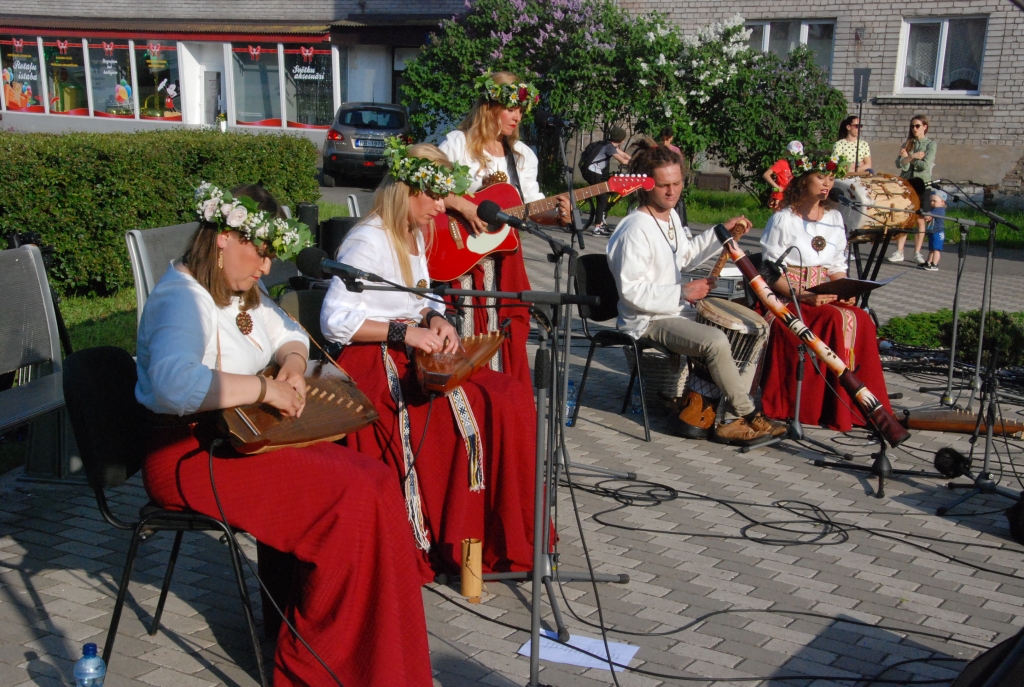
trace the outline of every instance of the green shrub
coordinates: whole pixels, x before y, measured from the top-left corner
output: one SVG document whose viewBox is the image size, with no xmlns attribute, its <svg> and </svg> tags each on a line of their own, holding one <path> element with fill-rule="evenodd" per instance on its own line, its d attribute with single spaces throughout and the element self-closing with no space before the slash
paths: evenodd
<svg viewBox="0 0 1024 687">
<path fill-rule="evenodd" d="M 952 310 L 944 309 L 937 312 L 911 314 L 904 317 L 895 317 L 878 330 L 880 336 L 905 345 L 928 348 L 950 348 L 952 340 Z M 992 311 L 986 319 L 984 350 L 990 353 L 998 346 L 999 352 L 998 366 L 1003 367 L 1012 365 L 1019 366 L 1024 364 L 1024 312 L 1014 312 Z M 958 359 L 973 363 L 977 358 L 980 311 L 975 310 L 960 313 L 957 345 Z M 988 361 L 988 354 L 983 354 L 983 361 Z"/>
<path fill-rule="evenodd" d="M 208 130 L 175 129 L 166 131 L 108 134 L 75 133 L 58 135 L 0 133 L 0 154 L 5 164 L 3 182 L 0 186 L 0 231 L 38 231 L 45 242 L 57 248 L 50 283 L 63 293 L 111 292 L 133 283 L 124 238 L 125 231 L 170 225 L 194 220 L 193 191 L 203 179 L 227 187 L 243 183 L 262 183 L 280 202 L 294 207 L 298 202 L 318 200 L 317 150 L 309 139 L 283 134 L 222 133 Z"/>
<path fill-rule="evenodd" d="M 993 352 L 998 349 L 998 358 L 996 362 L 999 367 L 1024 365 L 1024 312 L 991 311 L 986 319 L 983 361 L 987 365 Z M 980 321 L 980 311 L 969 311 L 961 315 L 959 324 L 957 348 L 959 359 L 968 362 L 976 362 L 978 349 L 978 336 Z M 952 334 L 952 320 L 940 326 L 940 339 L 943 346 L 948 348 L 951 344 Z"/>
</svg>

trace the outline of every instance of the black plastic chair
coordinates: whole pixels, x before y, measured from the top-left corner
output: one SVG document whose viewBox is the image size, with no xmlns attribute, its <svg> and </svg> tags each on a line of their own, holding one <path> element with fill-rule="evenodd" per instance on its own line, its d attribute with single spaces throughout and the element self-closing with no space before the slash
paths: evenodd
<svg viewBox="0 0 1024 687">
<path fill-rule="evenodd" d="M 158 603 L 149 633 L 154 636 L 158 629 L 184 532 L 222 532 L 226 538 L 232 536 L 228 527 L 217 519 L 189 510 L 167 510 L 151 502 L 141 508 L 138 522 L 125 523 L 112 513 L 105 498 L 104 488 L 120 486 L 141 469 L 144 458 L 146 411 L 135 399 L 134 391 L 137 379 L 136 363 L 128 352 L 117 347 L 96 347 L 77 352 L 65 359 L 63 382 L 65 400 L 89 484 L 93 489 L 101 515 L 112 527 L 133 532 L 103 652 L 104 662 L 109 662 L 139 545 L 157 531 L 176 531 Z M 230 544 L 229 550 L 262 684 L 267 687 L 260 644 L 237 547 Z"/>
<path fill-rule="evenodd" d="M 603 254 L 588 254 L 578 258 L 573 276 L 578 294 L 600 297 L 600 306 L 577 305 L 584 334 L 591 342 L 570 425 L 575 427 L 595 349 L 616 346 L 629 347 L 633 350 L 635 362 L 620 413 L 625 413 L 628 407 L 634 384 L 638 382 L 642 409 L 646 441 L 651 442 L 651 437 L 644 388 L 641 360 L 643 351 L 656 346 L 645 344 L 616 329 L 603 329 L 591 333 L 588 323 L 606 322 L 617 317 L 617 305 L 619 298 L 614 278 L 608 265 L 607 257 Z"/>
</svg>

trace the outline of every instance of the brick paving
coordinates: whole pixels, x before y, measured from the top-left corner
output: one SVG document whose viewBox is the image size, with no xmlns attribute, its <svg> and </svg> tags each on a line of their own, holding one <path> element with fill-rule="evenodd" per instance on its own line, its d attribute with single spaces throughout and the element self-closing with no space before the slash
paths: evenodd
<svg viewBox="0 0 1024 687">
<path fill-rule="evenodd" d="M 1024 626 L 1024 548 L 1010 539 L 1002 510 L 1010 503 L 997 495 L 976 498 L 944 518 L 933 512 L 951 497 L 943 479 L 921 474 L 891 479 L 883 499 L 873 497 L 875 480 L 863 474 L 814 467 L 815 453 L 792 444 L 742 454 L 736 449 L 673 437 L 662 414 L 652 413 L 652 443 L 644 442 L 640 416 L 617 414 L 627 379 L 623 355 L 616 350 L 598 354 L 577 427 L 566 429 L 566 441 L 587 548 L 597 571 L 629 573 L 630 583 L 598 586 L 609 639 L 641 647 L 631 665 L 654 674 L 618 673 L 620 685 L 843 685 L 893 666 L 883 677 L 901 684 L 928 679 L 951 680 L 964 664 L 953 661 L 903 663 L 916 659 L 968 659 Z M 0 482 L 0 685 L 67 685 L 83 641 L 103 642 L 129 538 L 100 520 L 92 495 L 84 486 L 22 483 L 14 472 Z M 147 635 L 172 537 L 157 535 L 142 546 L 106 685 L 254 685 L 257 679 L 224 545 L 211 535 L 193 534 L 185 537 L 161 631 Z M 485 602 L 469 609 L 453 587 L 432 584 L 423 590 L 435 674 L 441 685 L 522 685 L 528 681 L 528 660 L 515 653 L 528 638 L 529 586 L 488 582 Z M 902 270 L 907 274 L 874 298 L 881 317 L 951 305 L 955 253 L 949 253 L 939 274 L 886 265 L 882 276 Z M 574 581 L 558 588 L 560 605 L 571 632 L 598 638 L 597 605 L 591 585 Z M 896 467 L 928 471 L 934 451 L 945 445 L 967 450 L 965 436 L 917 431 L 902 449 L 889 452 Z M 583 569 L 586 563 L 567 488 L 558 497 L 559 549 L 562 569 Z M 996 262 L 995 306 L 1021 310 L 1020 259 L 1007 253 Z M 541 682 L 567 687 L 611 684 L 610 672 L 544 662 Z M 916 390 L 929 379 L 922 371 L 909 377 L 889 371 L 890 392 L 905 394 L 896 404 L 910 407 L 937 400 Z M 810 434 L 854 454 L 856 464 L 867 464 L 872 447 L 861 430 L 844 436 L 813 429 Z M 525 252 L 535 289 L 551 287 L 551 268 L 538 241 L 528 238 Z M 146 500 L 141 484 L 135 480 L 111 495 L 114 509 L 129 518 Z M 641 481 L 630 485 L 586 474 L 586 464 L 635 471 Z M 978 257 L 970 258 L 965 283 L 975 300 L 981 276 Z M 578 380 L 586 350 L 583 339 L 574 342 L 571 375 Z M 806 516 L 810 507 L 819 508 L 833 526 L 811 523 Z M 604 239 L 587 238 L 587 253 L 603 249 Z M 254 542 L 242 536 L 245 552 L 254 560 Z M 618 500 L 594 490 L 620 488 Z M 1020 489 L 1009 473 L 1002 484 Z M 1021 443 L 1010 440 L 1014 457 Z"/>
</svg>

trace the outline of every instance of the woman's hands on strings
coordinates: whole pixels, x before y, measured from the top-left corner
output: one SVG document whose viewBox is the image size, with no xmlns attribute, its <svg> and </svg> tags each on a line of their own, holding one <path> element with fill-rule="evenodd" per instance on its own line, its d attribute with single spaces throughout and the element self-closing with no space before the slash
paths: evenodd
<svg viewBox="0 0 1024 687">
<path fill-rule="evenodd" d="M 428 327 L 410 327 L 406 330 L 405 343 L 411 347 L 419 349 L 429 354 L 446 353 L 453 353 L 461 349 L 461 342 L 455 328 L 443 317 L 432 317 Z M 423 310 L 424 318 L 430 309 Z"/>
</svg>

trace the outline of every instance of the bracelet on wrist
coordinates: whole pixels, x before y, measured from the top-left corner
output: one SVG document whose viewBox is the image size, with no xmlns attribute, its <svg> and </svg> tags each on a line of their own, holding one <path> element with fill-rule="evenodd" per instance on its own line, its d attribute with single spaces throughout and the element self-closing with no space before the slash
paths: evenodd
<svg viewBox="0 0 1024 687">
<path fill-rule="evenodd" d="M 287 361 L 287 358 L 294 355 L 300 356 L 302 361 L 304 367 L 305 366 L 306 360 L 306 356 L 298 351 L 290 351 L 285 357 L 282 362 Z"/>
<path fill-rule="evenodd" d="M 267 391 L 267 379 L 261 374 L 256 376 L 260 383 L 260 392 L 258 397 L 254 403 L 259 404 L 264 401 Z"/>
<path fill-rule="evenodd" d="M 424 317 L 422 327 L 429 328 L 432 317 L 440 317 L 444 318 L 444 316 L 441 312 L 431 309 L 427 313 Z"/>
<path fill-rule="evenodd" d="M 389 321 L 388 325 L 387 342 L 390 345 L 398 346 L 405 345 L 405 337 L 408 326 L 407 324 L 395 321 Z"/>
</svg>

